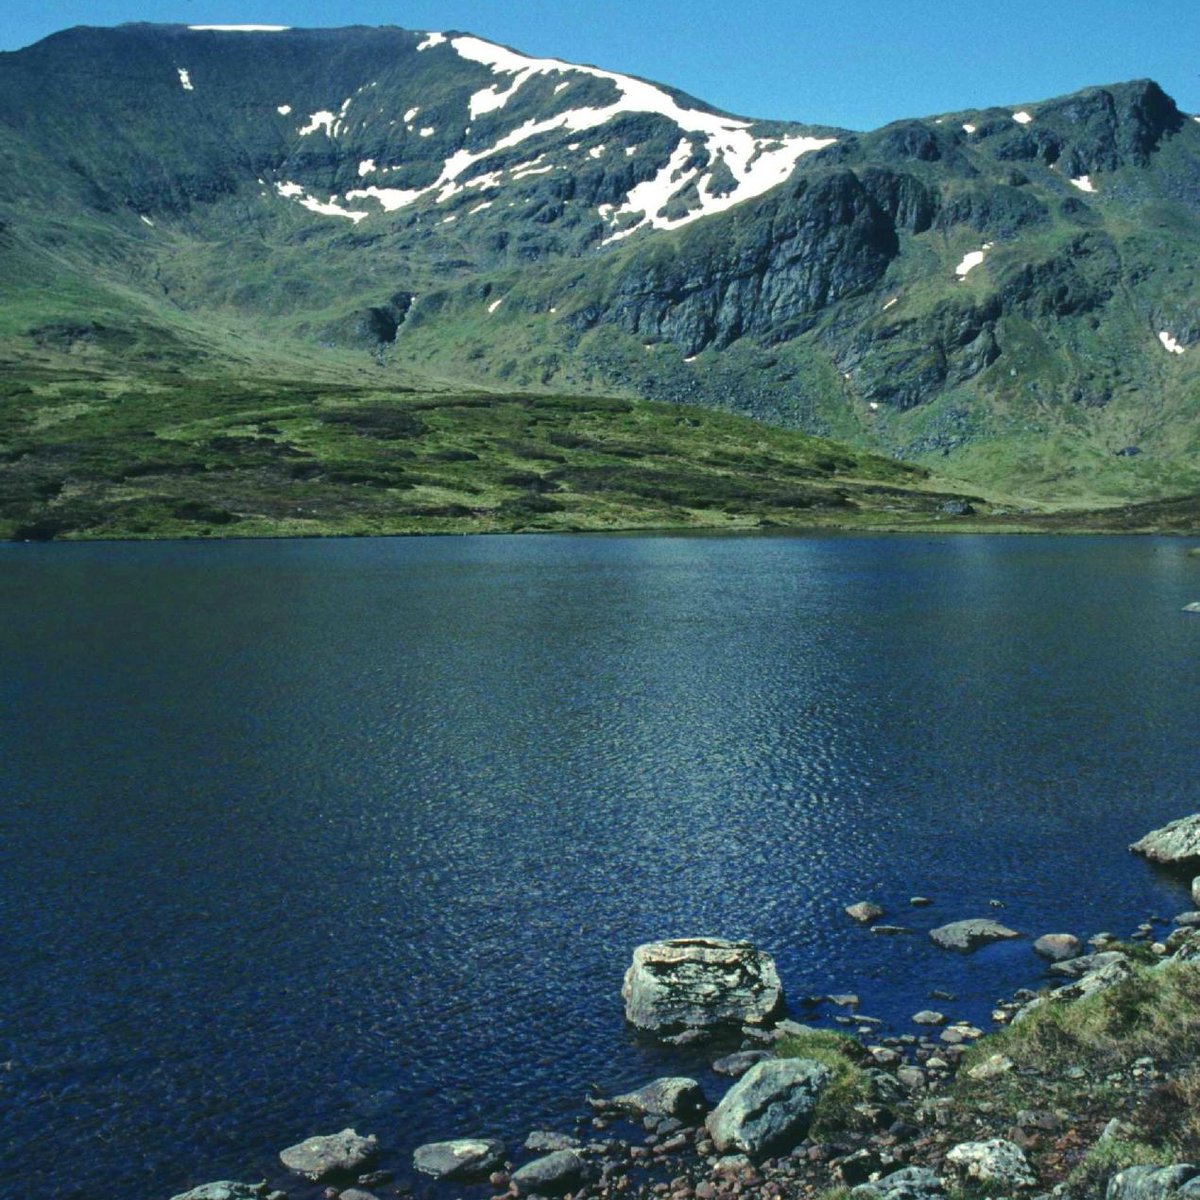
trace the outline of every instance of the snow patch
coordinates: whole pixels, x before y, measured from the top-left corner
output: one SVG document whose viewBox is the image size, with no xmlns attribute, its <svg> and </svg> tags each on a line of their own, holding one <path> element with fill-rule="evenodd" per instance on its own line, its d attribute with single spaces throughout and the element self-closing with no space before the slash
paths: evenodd
<svg viewBox="0 0 1200 1200">
<path fill-rule="evenodd" d="M 443 219 L 441 223 L 445 224 L 454 223 L 457 219 L 457 214 L 451 214 Z"/>
<path fill-rule="evenodd" d="M 347 210 L 336 202 L 336 197 L 330 197 L 330 201 L 322 202 L 311 196 L 304 196 L 299 202 L 302 206 L 311 211 L 324 215 L 348 218 L 356 224 L 369 215 L 367 212 Z"/>
<path fill-rule="evenodd" d="M 448 41 L 446 37 L 443 33 L 437 32 L 429 32 L 424 39 L 417 47 L 417 51 L 424 51 Z"/>
<path fill-rule="evenodd" d="M 1185 348 L 1167 331 L 1161 331 L 1158 335 L 1159 340 L 1165 349 L 1170 353 L 1181 355 L 1185 352 Z"/>
<path fill-rule="evenodd" d="M 420 111 L 420 106 L 411 108 L 405 112 L 403 119 L 406 123 L 411 123 L 414 118 Z"/>
<path fill-rule="evenodd" d="M 184 68 L 177 68 L 177 73 L 183 90 L 190 92 L 194 90 L 188 69 Z"/>
<path fill-rule="evenodd" d="M 558 94 L 570 86 L 570 81 L 565 81 L 556 85 L 554 89 L 554 94 Z"/>
<path fill-rule="evenodd" d="M 277 106 L 276 112 L 283 116 L 291 115 L 292 110 L 292 106 L 287 104 Z"/>
<path fill-rule="evenodd" d="M 196 31 L 241 32 L 280 32 L 289 30 L 291 27 L 280 25 L 248 24 L 246 25 L 188 25 L 189 30 Z"/>
<path fill-rule="evenodd" d="M 555 167 L 551 165 L 543 167 L 532 167 L 513 174 L 513 180 L 517 180 L 533 176 L 545 174 L 553 171 Z"/>
<path fill-rule="evenodd" d="M 361 161 L 358 166 L 358 173 L 359 177 L 363 177 L 376 171 L 376 163 L 374 159 L 367 159 Z"/>
<path fill-rule="evenodd" d="M 337 115 L 328 110 L 322 110 L 310 115 L 309 123 L 298 130 L 299 136 L 307 136 L 315 132 L 323 127 L 327 135 L 332 136 L 334 124 L 338 119 Z"/>
<path fill-rule="evenodd" d="M 603 154 L 606 148 L 604 144 L 590 148 L 588 152 L 589 157 L 595 159 L 599 159 Z"/>
<path fill-rule="evenodd" d="M 424 127 L 419 130 L 419 137 L 426 138 L 432 136 L 435 131 L 434 127 Z"/>
<path fill-rule="evenodd" d="M 627 157 L 631 157 L 635 155 L 640 147 L 636 146 L 630 146 L 625 148 L 625 153 Z"/>
<path fill-rule="evenodd" d="M 468 210 L 468 215 L 472 215 L 490 208 L 494 202 L 489 200 L 480 203 Z"/>
<path fill-rule="evenodd" d="M 1027 125 L 1033 121 L 1033 115 L 1023 109 L 1013 114 L 1012 120 L 1022 125 Z"/>
<path fill-rule="evenodd" d="M 139 214 L 139 219 L 145 224 L 150 227 L 154 227 L 154 222 L 147 216 L 143 214 Z"/>
<path fill-rule="evenodd" d="M 304 190 L 303 186 L 294 182 L 275 183 L 276 192 L 282 197 L 287 198 L 293 198 L 303 194 Z"/>
<path fill-rule="evenodd" d="M 353 201 L 370 198 L 377 200 L 385 212 L 391 212 L 407 206 L 426 193 L 421 189 L 407 189 L 381 188 L 372 186 L 364 189 L 357 189 L 347 192 L 345 197 L 347 201 Z"/>
<path fill-rule="evenodd" d="M 959 279 L 965 279 L 970 272 L 984 261 L 987 246 L 984 249 L 968 252 L 956 267 L 955 272 Z"/>
<path fill-rule="evenodd" d="M 499 308 L 503 301 L 503 297 L 496 300 L 487 306 L 487 313 L 492 314 Z"/>
<path fill-rule="evenodd" d="M 978 128 L 974 124 L 964 123 L 961 128 L 968 134 L 974 134 Z"/>
<path fill-rule="evenodd" d="M 1070 179 L 1070 183 L 1080 190 L 1089 193 L 1094 193 L 1096 190 L 1089 176 L 1085 174 L 1079 177 Z"/>
<path fill-rule="evenodd" d="M 883 311 L 886 311 L 895 305 L 898 301 L 898 297 L 891 297 L 883 306 Z"/>
</svg>

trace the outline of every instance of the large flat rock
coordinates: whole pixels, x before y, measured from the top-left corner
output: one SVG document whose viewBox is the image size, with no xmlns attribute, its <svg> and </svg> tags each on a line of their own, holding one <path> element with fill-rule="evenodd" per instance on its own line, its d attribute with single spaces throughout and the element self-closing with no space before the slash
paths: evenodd
<svg viewBox="0 0 1200 1200">
<path fill-rule="evenodd" d="M 279 1156 L 285 1167 L 311 1181 L 318 1181 L 332 1175 L 353 1173 L 368 1165 L 377 1156 L 378 1144 L 374 1136 L 362 1137 L 349 1128 L 335 1134 L 315 1136 L 282 1151 Z"/>
<path fill-rule="evenodd" d="M 460 1138 L 420 1145 L 414 1152 L 413 1163 L 418 1171 L 436 1178 L 450 1180 L 471 1180 L 485 1175 L 503 1163 L 506 1146 L 497 1140 L 485 1138 Z"/>
<path fill-rule="evenodd" d="M 749 943 L 712 937 L 692 937 L 648 943 L 637 947 L 625 976 L 622 991 L 626 1017 L 635 1027 L 658 1033 L 735 1024 L 763 1024 L 780 1009 L 784 995 L 772 957 Z"/>
<path fill-rule="evenodd" d="M 978 918 L 958 921 L 931 930 L 929 936 L 934 943 L 942 948 L 963 951 L 970 951 L 997 941 L 1020 937 L 1019 933 L 990 919 Z"/>
<path fill-rule="evenodd" d="M 1195 865 L 1200 862 L 1200 814 L 1195 814 L 1175 820 L 1149 833 L 1129 846 L 1131 850 L 1144 856 L 1152 861 L 1167 865 Z"/>
</svg>

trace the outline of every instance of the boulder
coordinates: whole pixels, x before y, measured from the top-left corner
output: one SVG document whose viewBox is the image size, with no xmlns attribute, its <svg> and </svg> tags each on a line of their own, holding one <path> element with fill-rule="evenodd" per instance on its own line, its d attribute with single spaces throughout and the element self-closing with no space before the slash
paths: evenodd
<svg viewBox="0 0 1200 1200">
<path fill-rule="evenodd" d="M 355 1173 L 368 1165 L 378 1153 L 377 1139 L 373 1136 L 361 1137 L 352 1129 L 348 1128 L 336 1134 L 315 1136 L 282 1151 L 279 1156 L 285 1168 L 315 1183 L 331 1175 Z"/>
<path fill-rule="evenodd" d="M 866 923 L 876 920 L 884 915 L 884 909 L 877 904 L 867 901 L 860 901 L 844 907 L 844 912 L 854 920 L 862 923 Z"/>
<path fill-rule="evenodd" d="M 1036 1179 L 1022 1150 L 1013 1142 L 998 1137 L 987 1141 L 961 1143 L 952 1148 L 946 1155 L 945 1162 L 961 1179 L 989 1183 L 1002 1190 L 1034 1187 Z"/>
<path fill-rule="evenodd" d="M 268 1195 L 267 1183 L 251 1184 L 228 1181 L 218 1181 L 199 1186 L 172 1198 L 172 1200 L 261 1200 Z"/>
<path fill-rule="evenodd" d="M 574 1190 L 584 1177 L 585 1160 L 573 1149 L 556 1151 L 527 1163 L 512 1174 L 511 1182 L 518 1195 L 558 1195 Z"/>
<path fill-rule="evenodd" d="M 943 1182 L 932 1169 L 921 1167 L 908 1167 L 897 1171 L 877 1181 L 861 1184 L 852 1189 L 850 1195 L 856 1200 L 931 1200 L 944 1194 Z"/>
<path fill-rule="evenodd" d="M 719 1075 L 736 1078 L 741 1076 L 758 1062 L 769 1060 L 773 1057 L 769 1051 L 761 1050 L 749 1050 L 732 1053 L 717 1060 L 712 1063 L 712 1070 Z"/>
<path fill-rule="evenodd" d="M 504 1162 L 505 1144 L 493 1139 L 479 1138 L 463 1138 L 421 1145 L 414 1151 L 413 1164 L 418 1171 L 440 1179 L 455 1180 L 468 1180 L 484 1176 Z"/>
<path fill-rule="evenodd" d="M 1033 942 L 1033 950 L 1040 956 L 1053 962 L 1060 962 L 1078 957 L 1083 949 L 1080 939 L 1069 933 L 1044 934 Z"/>
<path fill-rule="evenodd" d="M 969 1077 L 978 1081 L 985 1081 L 997 1078 L 1012 1071 L 1015 1065 L 1012 1059 L 1007 1056 L 997 1053 L 967 1069 L 966 1073 Z"/>
<path fill-rule="evenodd" d="M 1195 928 L 1200 926 L 1200 911 L 1186 911 L 1178 914 L 1172 919 L 1177 926 Z"/>
<path fill-rule="evenodd" d="M 993 942 L 1019 937 L 1019 933 L 991 920 L 979 918 L 957 921 L 931 930 L 929 935 L 935 944 L 942 948 L 963 951 L 970 951 Z"/>
<path fill-rule="evenodd" d="M 1196 876 L 1192 881 L 1190 887 L 1190 894 L 1193 905 L 1200 907 L 1200 876 Z"/>
<path fill-rule="evenodd" d="M 1110 1179 L 1106 1190 L 1106 1200 L 1167 1200 L 1178 1195 L 1193 1200 L 1200 1196 L 1200 1167 L 1185 1162 L 1165 1167 L 1146 1165 L 1138 1165 L 1127 1167 L 1113 1175 Z"/>
<path fill-rule="evenodd" d="M 1130 850 L 1140 854 L 1152 861 L 1169 865 L 1179 865 L 1200 862 L 1200 813 L 1174 820 L 1163 827 L 1152 831 L 1131 845 Z"/>
<path fill-rule="evenodd" d="M 830 1071 L 817 1061 L 806 1059 L 774 1059 L 758 1063 L 737 1081 L 706 1120 L 706 1127 L 718 1151 L 739 1151 L 755 1157 L 788 1149 L 803 1137 L 810 1123 L 820 1093 L 830 1078 Z"/>
<path fill-rule="evenodd" d="M 662 1077 L 637 1090 L 614 1097 L 613 1104 L 638 1116 L 655 1116 L 675 1118 L 688 1123 L 698 1121 L 708 1110 L 708 1104 L 697 1080 L 685 1077 Z"/>
<path fill-rule="evenodd" d="M 638 1028 L 662 1034 L 685 1028 L 747 1023 L 759 1026 L 777 1013 L 784 997 L 773 958 L 748 943 L 717 938 L 695 937 L 649 943 L 636 947 L 622 987 L 626 1019 Z"/>
</svg>

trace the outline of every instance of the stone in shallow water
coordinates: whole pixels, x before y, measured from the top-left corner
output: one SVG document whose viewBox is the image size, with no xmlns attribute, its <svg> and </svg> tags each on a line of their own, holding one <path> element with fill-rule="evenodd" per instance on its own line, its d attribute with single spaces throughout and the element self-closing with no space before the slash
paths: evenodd
<svg viewBox="0 0 1200 1200">
<path fill-rule="evenodd" d="M 773 959 L 749 943 L 697 936 L 649 943 L 636 947 L 622 987 L 626 1018 L 638 1028 L 663 1034 L 690 1027 L 707 1027 L 736 1023 L 761 1024 L 775 1014 L 782 1004 L 782 989 Z"/>
<path fill-rule="evenodd" d="M 504 1144 L 494 1139 L 478 1138 L 462 1138 L 421 1145 L 414 1151 L 413 1164 L 418 1171 L 438 1178 L 452 1180 L 467 1180 L 485 1175 L 504 1161 L 505 1149 Z"/>
<path fill-rule="evenodd" d="M 708 1104 L 697 1080 L 685 1077 L 666 1077 L 657 1079 L 637 1090 L 614 1097 L 613 1104 L 639 1115 L 672 1117 L 686 1121 L 697 1120 L 708 1110 Z"/>
<path fill-rule="evenodd" d="M 581 1144 L 580 1139 L 554 1131 L 536 1130 L 530 1132 L 524 1143 L 524 1148 L 537 1153 L 545 1153 L 559 1150 L 580 1148 Z"/>
<path fill-rule="evenodd" d="M 218 1181 L 199 1186 L 172 1198 L 172 1200 L 262 1200 L 267 1196 L 268 1190 L 266 1183 L 251 1184 L 229 1181 Z"/>
<path fill-rule="evenodd" d="M 354 1172 L 369 1164 L 379 1151 L 375 1136 L 361 1137 L 352 1129 L 348 1128 L 336 1134 L 315 1136 L 282 1151 L 279 1157 L 286 1168 L 312 1181 L 317 1181 L 334 1174 Z"/>
<path fill-rule="evenodd" d="M 957 921 L 931 930 L 929 936 L 939 947 L 963 951 L 969 951 L 996 941 L 1020 937 L 1019 933 L 992 920 L 979 918 Z"/>
<path fill-rule="evenodd" d="M 1033 942 L 1033 949 L 1039 956 L 1055 962 L 1068 960 L 1079 956 L 1082 950 L 1081 940 L 1070 933 L 1052 933 L 1040 936 Z"/>
<path fill-rule="evenodd" d="M 585 1171 L 585 1163 L 582 1157 L 572 1149 L 554 1152 L 525 1165 L 513 1173 L 511 1182 L 519 1195 L 557 1195 L 573 1190 L 582 1179 Z"/>
<path fill-rule="evenodd" d="M 762 1050 L 750 1050 L 736 1052 L 718 1059 L 712 1063 L 712 1070 L 719 1075 L 736 1078 L 742 1075 L 758 1062 L 769 1060 L 773 1057 L 770 1052 Z"/>
<path fill-rule="evenodd" d="M 867 901 L 860 901 L 844 907 L 844 912 L 853 919 L 861 923 L 866 923 L 876 920 L 885 914 L 885 910 L 877 904 Z"/>
</svg>

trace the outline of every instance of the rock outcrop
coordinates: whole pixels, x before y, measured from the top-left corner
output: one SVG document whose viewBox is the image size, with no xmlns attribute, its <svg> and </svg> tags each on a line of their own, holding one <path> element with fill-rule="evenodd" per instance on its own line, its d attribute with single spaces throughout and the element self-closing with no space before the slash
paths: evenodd
<svg viewBox="0 0 1200 1200">
<path fill-rule="evenodd" d="M 1178 1196 L 1193 1200 L 1200 1198 L 1200 1167 L 1185 1162 L 1164 1167 L 1149 1165 L 1137 1165 L 1128 1167 L 1116 1173 L 1110 1178 L 1106 1191 L 1106 1200 L 1166 1200 Z"/>
<path fill-rule="evenodd" d="M 1150 832 L 1129 846 L 1131 850 L 1143 855 L 1151 861 L 1166 865 L 1194 865 L 1200 862 L 1200 813 L 1175 820 Z"/>
<path fill-rule="evenodd" d="M 662 1034 L 690 1028 L 704 1028 L 732 1024 L 762 1024 L 778 1012 L 784 998 L 773 958 L 748 943 L 716 938 L 699 937 L 674 939 L 640 945 L 635 951 L 622 988 L 626 1019 L 640 1029 Z"/>
</svg>

